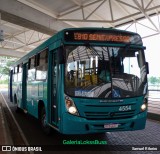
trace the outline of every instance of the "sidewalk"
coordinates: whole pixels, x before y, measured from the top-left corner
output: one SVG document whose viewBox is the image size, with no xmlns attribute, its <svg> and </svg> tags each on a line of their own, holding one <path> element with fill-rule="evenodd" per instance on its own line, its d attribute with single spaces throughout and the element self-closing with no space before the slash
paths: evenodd
<svg viewBox="0 0 160 154">
<path fill-rule="evenodd" d="M 7 122 L 4 114 L 3 107 L 3 99 L 1 93 L 0 94 L 0 153 L 5 153 L 9 154 L 12 152 L 1 152 L 2 150 L 2 146 L 10 145 L 14 145 L 13 144 L 10 134 Z"/>
<path fill-rule="evenodd" d="M 35 152 L 29 151 L 24 151 L 20 149 L 16 149 L 17 147 L 22 146 L 26 147 L 25 146 L 29 145 L 27 141 L 22 132 L 22 131 L 13 115 L 8 107 L 7 103 L 0 90 L 0 154 L 2 153 L 7 154 L 32 154 Z M 3 152 L 2 150 L 2 146 L 4 146 L 3 148 Z M 15 145 L 15 150 L 14 148 Z"/>
</svg>

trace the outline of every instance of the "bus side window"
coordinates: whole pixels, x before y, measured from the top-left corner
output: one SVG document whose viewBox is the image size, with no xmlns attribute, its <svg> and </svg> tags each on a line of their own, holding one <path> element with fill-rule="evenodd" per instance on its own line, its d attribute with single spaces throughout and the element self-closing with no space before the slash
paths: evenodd
<svg viewBox="0 0 160 154">
<path fill-rule="evenodd" d="M 28 64 L 28 81 L 34 81 L 35 79 L 35 72 L 36 74 L 35 70 L 36 72 L 35 67 L 36 61 L 35 60 L 35 56 L 34 56 L 30 58 Z"/>
<path fill-rule="evenodd" d="M 48 62 L 48 58 L 47 51 L 48 50 L 43 51 L 39 54 L 37 56 L 37 61 L 36 76 L 36 80 L 46 80 L 47 76 L 48 64 L 47 66 Z"/>
<path fill-rule="evenodd" d="M 17 82 L 17 69 L 16 71 L 17 67 L 14 67 L 13 78 L 13 82 Z"/>
<path fill-rule="evenodd" d="M 18 72 L 17 77 L 17 81 L 21 82 L 22 80 L 22 64 L 18 65 Z"/>
<path fill-rule="evenodd" d="M 15 67 L 15 68 L 14 72 L 17 73 L 18 71 L 18 67 Z"/>
</svg>

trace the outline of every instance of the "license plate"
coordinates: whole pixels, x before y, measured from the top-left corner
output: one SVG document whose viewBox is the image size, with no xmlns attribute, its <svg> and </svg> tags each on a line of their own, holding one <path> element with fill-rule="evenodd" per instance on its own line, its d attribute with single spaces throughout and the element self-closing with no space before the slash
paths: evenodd
<svg viewBox="0 0 160 154">
<path fill-rule="evenodd" d="M 114 123 L 110 124 L 106 124 L 105 123 L 104 128 L 119 128 L 117 127 L 121 124 L 117 124 Z"/>
</svg>

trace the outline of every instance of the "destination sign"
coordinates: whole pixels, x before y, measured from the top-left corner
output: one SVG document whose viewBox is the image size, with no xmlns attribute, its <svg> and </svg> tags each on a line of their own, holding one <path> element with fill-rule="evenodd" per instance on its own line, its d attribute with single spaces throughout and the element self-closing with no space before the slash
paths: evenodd
<svg viewBox="0 0 160 154">
<path fill-rule="evenodd" d="M 98 34 L 83 33 L 74 33 L 74 40 L 82 40 L 97 41 L 106 41 L 121 42 L 130 42 L 130 36 L 124 35 L 125 36 L 120 35 L 110 34 L 102 34 L 98 33 L 100 34 L 96 33 Z"/>
<path fill-rule="evenodd" d="M 80 42 L 84 41 L 86 42 L 91 41 L 96 42 L 100 42 L 121 43 L 131 43 L 140 44 L 143 42 L 138 34 L 133 34 L 124 32 L 110 31 L 82 31 L 74 30 L 76 31 L 71 30 L 73 31 L 66 31 L 65 34 L 65 41 L 70 42 L 75 42 L 73 41 Z"/>
</svg>

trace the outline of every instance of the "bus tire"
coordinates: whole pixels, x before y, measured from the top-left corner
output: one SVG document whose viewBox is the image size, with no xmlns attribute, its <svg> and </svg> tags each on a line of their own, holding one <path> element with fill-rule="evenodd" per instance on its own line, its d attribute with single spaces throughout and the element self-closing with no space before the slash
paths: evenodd
<svg viewBox="0 0 160 154">
<path fill-rule="evenodd" d="M 21 110 L 18 106 L 17 101 L 17 97 L 18 96 L 14 95 L 14 102 L 16 105 L 16 111 L 15 109 L 16 113 L 20 113 Z"/>
<path fill-rule="evenodd" d="M 44 105 L 41 109 L 40 118 L 40 124 L 43 131 L 46 135 L 49 135 L 51 132 L 51 126 L 50 128 L 47 124 L 46 117 L 46 113 Z"/>
<path fill-rule="evenodd" d="M 16 113 L 20 113 L 21 111 L 21 110 L 17 105 L 16 109 Z"/>
</svg>

